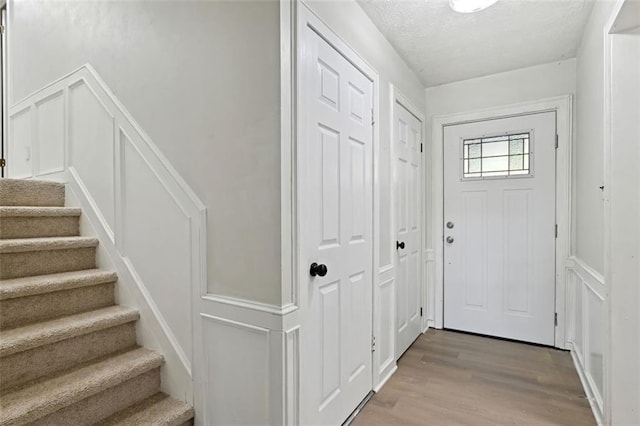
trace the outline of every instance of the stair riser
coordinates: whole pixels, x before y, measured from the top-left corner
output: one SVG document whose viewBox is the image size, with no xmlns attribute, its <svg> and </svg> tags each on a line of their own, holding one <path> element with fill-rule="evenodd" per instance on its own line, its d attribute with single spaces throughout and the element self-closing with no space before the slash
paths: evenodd
<svg viewBox="0 0 640 426">
<path fill-rule="evenodd" d="M 45 217 L 1 217 L 2 225 L 0 228 L 0 239 L 25 238 L 52 237 L 79 236 L 79 216 L 47 216 Z"/>
<path fill-rule="evenodd" d="M 95 268 L 95 247 L 82 247 L 82 248 L 51 250 L 46 250 L 26 252 L 6 253 L 0 254 L 0 279 L 6 279 L 47 274 Z"/>
<path fill-rule="evenodd" d="M 115 352 L 134 347 L 136 343 L 135 323 L 131 322 L 62 341 L 21 352 L 2 358 L 0 365 L 0 374 L 2 378 L 0 385 L 2 392 L 38 378 L 73 367 L 77 364 L 95 359 Z"/>
<path fill-rule="evenodd" d="M 91 425 L 151 396 L 160 390 L 160 369 L 156 368 L 121 384 L 111 388 L 51 414 L 32 423 L 33 426 L 70 425 L 78 426 L 85 425 Z"/>
<path fill-rule="evenodd" d="M 8 329 L 57 318 L 63 316 L 76 314 L 115 305 L 114 290 L 114 283 L 105 283 L 107 284 L 96 285 L 49 293 L 0 301 L 0 330 Z"/>
<path fill-rule="evenodd" d="M 7 179 L 0 179 L 0 206 L 40 206 L 63 207 L 65 202 L 65 188 L 62 184 L 50 182 Z"/>
</svg>

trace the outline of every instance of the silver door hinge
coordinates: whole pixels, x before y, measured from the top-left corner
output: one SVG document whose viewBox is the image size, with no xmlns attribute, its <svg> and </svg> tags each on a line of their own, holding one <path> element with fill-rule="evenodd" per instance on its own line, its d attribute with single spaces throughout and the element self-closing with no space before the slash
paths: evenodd
<svg viewBox="0 0 640 426">
<path fill-rule="evenodd" d="M 374 115 L 374 111 L 372 108 L 371 113 L 371 125 L 373 126 L 375 124 Z"/>
<path fill-rule="evenodd" d="M 558 236 L 558 226 L 559 225 L 555 224 L 555 238 L 559 237 Z"/>
<path fill-rule="evenodd" d="M 376 348 L 376 341 L 375 336 L 372 335 L 371 340 L 371 352 L 375 352 Z"/>
<path fill-rule="evenodd" d="M 5 29 L 6 29 L 4 25 L 0 25 L 0 34 L 4 34 L 5 33 Z"/>
<path fill-rule="evenodd" d="M 559 146 L 559 137 L 556 133 L 555 140 L 555 148 L 557 149 Z"/>
<path fill-rule="evenodd" d="M 558 316 L 557 312 L 555 313 L 554 314 L 554 324 L 557 328 L 558 324 Z"/>
</svg>

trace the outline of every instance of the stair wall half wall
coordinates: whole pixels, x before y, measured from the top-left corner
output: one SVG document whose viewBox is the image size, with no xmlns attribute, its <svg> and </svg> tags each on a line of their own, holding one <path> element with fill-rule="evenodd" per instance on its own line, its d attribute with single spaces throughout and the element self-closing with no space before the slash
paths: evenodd
<svg viewBox="0 0 640 426">
<path fill-rule="evenodd" d="M 8 177 L 54 181 L 66 183 L 66 207 L 81 207 L 80 235 L 97 237 L 100 242 L 96 253 L 97 267 L 115 270 L 119 276 L 114 295 L 118 304 L 138 309 L 140 316 L 137 329 L 139 344 L 164 354 L 165 364 L 162 370 L 162 390 L 177 398 L 192 403 L 194 399 L 194 379 L 192 372 L 194 353 L 194 305 L 206 291 L 206 210 L 203 204 L 171 166 L 150 139 L 116 98 L 91 66 L 87 64 L 48 85 L 14 105 L 9 109 Z"/>
</svg>

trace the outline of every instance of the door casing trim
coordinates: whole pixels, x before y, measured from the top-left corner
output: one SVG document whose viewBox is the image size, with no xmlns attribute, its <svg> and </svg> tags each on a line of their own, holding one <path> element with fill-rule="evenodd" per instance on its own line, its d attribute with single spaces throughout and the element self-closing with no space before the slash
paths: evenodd
<svg viewBox="0 0 640 426">
<path fill-rule="evenodd" d="M 555 311 L 559 320 L 555 329 L 555 347 L 562 349 L 569 349 L 567 330 L 567 319 L 566 266 L 572 250 L 572 199 L 571 195 L 572 175 L 573 113 L 573 95 L 565 95 L 535 101 L 461 113 L 434 116 L 432 122 L 432 157 L 430 162 L 432 169 L 431 179 L 432 199 L 432 239 L 431 244 L 435 252 L 435 278 L 431 285 L 436 288 L 426 290 L 428 294 L 435 294 L 435 298 L 430 304 L 435 322 L 435 328 L 443 328 L 444 278 L 444 249 L 443 245 L 444 209 L 444 159 L 443 155 L 444 127 L 493 119 L 547 112 L 556 112 L 556 129 L 558 137 L 558 146 L 556 154 L 556 220 L 558 227 L 558 236 L 556 240 L 556 253 L 555 266 L 556 286 Z"/>
</svg>

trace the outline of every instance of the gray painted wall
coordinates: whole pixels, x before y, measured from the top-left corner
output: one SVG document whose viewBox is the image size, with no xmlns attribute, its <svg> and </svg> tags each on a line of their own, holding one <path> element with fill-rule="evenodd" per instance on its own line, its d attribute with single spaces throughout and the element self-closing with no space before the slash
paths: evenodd
<svg viewBox="0 0 640 426">
<path fill-rule="evenodd" d="M 123 2 L 99 0 L 91 2 L 27 0 L 19 2 L 11 1 L 9 14 L 11 79 L 9 83 L 11 104 L 88 61 L 92 64 L 121 101 L 205 204 L 208 211 L 208 283 L 210 292 L 272 304 L 281 302 L 280 249 L 280 77 L 279 1 L 178 1 L 174 2 L 134 1 Z M 425 108 L 424 87 L 355 1 L 308 1 L 309 6 L 379 73 L 380 131 L 382 153 L 380 169 L 380 251 L 382 265 L 392 262 L 390 138 L 390 83 L 394 83 L 421 111 Z"/>
<path fill-rule="evenodd" d="M 604 274 L 604 205 L 601 191 L 598 186 L 603 185 L 604 121 L 604 60 L 603 29 L 615 2 L 602 0 L 595 3 L 591 16 L 584 32 L 582 41 L 577 56 L 576 136 L 575 159 L 575 176 L 574 191 L 575 203 L 576 255 L 599 273 Z"/>
<path fill-rule="evenodd" d="M 121 101 L 205 204 L 208 211 L 208 285 L 211 292 L 276 304 L 280 302 L 280 123 L 279 3 L 275 1 L 210 1 L 182 2 L 129 1 L 125 2 L 95 1 L 91 2 L 29 0 L 9 3 L 10 104 L 87 62 L 92 64 Z"/>
</svg>

